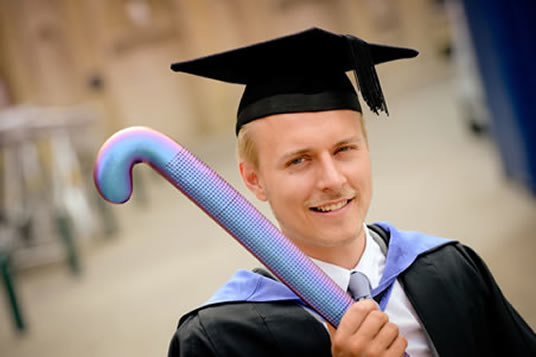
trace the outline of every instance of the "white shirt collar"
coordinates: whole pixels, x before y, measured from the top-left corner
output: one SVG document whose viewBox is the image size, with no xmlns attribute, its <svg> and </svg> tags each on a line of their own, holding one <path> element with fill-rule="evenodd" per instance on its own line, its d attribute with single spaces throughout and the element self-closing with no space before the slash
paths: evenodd
<svg viewBox="0 0 536 357">
<path fill-rule="evenodd" d="M 349 284 L 351 271 L 360 271 L 366 275 L 371 279 L 371 274 L 373 263 L 372 255 L 374 255 L 373 251 L 375 243 L 366 225 L 364 225 L 365 237 L 365 248 L 361 257 L 356 266 L 351 270 L 329 263 L 317 259 L 311 258 L 314 263 L 325 273 L 342 289 L 346 292 Z M 374 282 L 371 281 L 374 287 L 378 282 Z"/>
</svg>

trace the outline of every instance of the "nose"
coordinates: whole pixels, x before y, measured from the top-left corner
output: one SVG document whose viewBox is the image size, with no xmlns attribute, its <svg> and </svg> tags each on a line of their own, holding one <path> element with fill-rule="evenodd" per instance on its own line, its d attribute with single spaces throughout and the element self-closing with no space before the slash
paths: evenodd
<svg viewBox="0 0 536 357">
<path fill-rule="evenodd" d="M 321 190 L 326 191 L 338 191 L 344 186 L 346 182 L 346 178 L 344 174 L 343 174 L 332 156 L 328 154 L 321 156 L 319 161 L 318 176 L 318 185 Z"/>
</svg>

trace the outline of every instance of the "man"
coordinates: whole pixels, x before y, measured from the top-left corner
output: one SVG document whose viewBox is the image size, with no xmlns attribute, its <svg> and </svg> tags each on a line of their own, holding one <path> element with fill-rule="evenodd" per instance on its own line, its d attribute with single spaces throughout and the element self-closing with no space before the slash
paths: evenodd
<svg viewBox="0 0 536 357">
<path fill-rule="evenodd" d="M 327 323 L 288 289 L 268 273 L 261 270 L 254 272 L 239 271 L 208 303 L 182 317 L 169 349 L 169 356 L 401 356 L 405 353 L 414 356 L 536 355 L 536 337 L 530 328 L 504 298 L 485 265 L 473 251 L 456 242 L 416 233 L 401 232 L 389 224 L 364 225 L 372 190 L 370 162 L 366 132 L 357 95 L 345 72 L 353 69 L 363 98 L 374 112 L 387 109 L 374 67 L 378 63 L 418 55 L 414 50 L 369 44 L 352 36 L 341 36 L 315 28 L 300 33 L 203 58 L 171 65 L 174 70 L 247 85 L 239 106 L 236 130 L 238 137 L 240 173 L 245 184 L 259 200 L 269 203 L 283 233 L 302 250 L 344 290 L 349 292 L 356 301 L 345 314 L 337 328 Z"/>
</svg>

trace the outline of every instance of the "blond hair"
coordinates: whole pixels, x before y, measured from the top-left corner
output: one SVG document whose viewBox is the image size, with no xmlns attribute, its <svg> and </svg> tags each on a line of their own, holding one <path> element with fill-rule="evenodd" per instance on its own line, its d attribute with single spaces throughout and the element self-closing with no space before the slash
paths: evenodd
<svg viewBox="0 0 536 357">
<path fill-rule="evenodd" d="M 256 146 L 252 137 L 251 130 L 251 122 L 242 126 L 238 134 L 237 141 L 238 156 L 239 160 L 252 164 L 254 168 L 258 169 L 258 155 Z"/>
</svg>

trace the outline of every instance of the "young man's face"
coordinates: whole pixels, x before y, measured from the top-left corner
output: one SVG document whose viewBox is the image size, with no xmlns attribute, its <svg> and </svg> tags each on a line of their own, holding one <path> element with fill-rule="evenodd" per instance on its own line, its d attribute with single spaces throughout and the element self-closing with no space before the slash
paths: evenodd
<svg viewBox="0 0 536 357">
<path fill-rule="evenodd" d="M 246 184 L 256 195 L 258 199 L 268 201 L 284 234 L 291 239 L 306 253 L 314 257 L 322 258 L 322 252 L 330 248 L 343 248 L 353 242 L 362 235 L 363 223 L 369 207 L 372 187 L 370 158 L 367 144 L 359 118 L 360 113 L 349 110 L 335 110 L 330 111 L 284 114 L 274 115 L 252 122 L 250 130 L 258 155 L 258 169 L 246 162 L 240 162 L 241 174 Z"/>
</svg>

